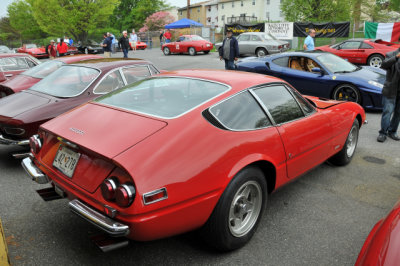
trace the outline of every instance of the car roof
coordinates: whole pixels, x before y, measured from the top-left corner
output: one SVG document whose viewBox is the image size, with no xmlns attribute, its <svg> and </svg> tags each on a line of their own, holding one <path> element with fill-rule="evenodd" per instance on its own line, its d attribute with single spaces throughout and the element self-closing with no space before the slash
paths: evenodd
<svg viewBox="0 0 400 266">
<path fill-rule="evenodd" d="M 178 70 L 166 72 L 157 75 L 158 77 L 162 76 L 177 77 L 182 77 L 200 79 L 213 82 L 217 82 L 225 84 L 232 87 L 232 93 L 235 93 L 244 89 L 256 86 L 262 84 L 276 82 L 286 82 L 278 78 L 266 75 L 254 73 L 238 71 L 217 70 L 213 69 L 208 70 L 204 69 L 189 69 L 185 70 Z"/>
<path fill-rule="evenodd" d="M 26 57 L 30 55 L 26 53 L 1 53 L 0 56 L 0 58 L 11 57 Z"/>
<path fill-rule="evenodd" d="M 60 57 L 56 59 L 55 60 L 63 62 L 67 64 L 69 64 L 81 61 L 94 59 L 99 58 L 97 59 L 101 59 L 104 57 L 97 55 L 68 55 L 70 56 L 66 56 Z"/>
<path fill-rule="evenodd" d="M 93 59 L 80 62 L 79 62 L 73 65 L 75 65 L 86 66 L 96 68 L 103 70 L 107 70 L 120 67 L 127 66 L 135 64 L 140 65 L 145 65 L 152 64 L 151 62 L 144 60 L 136 58 L 103 58 L 101 59 Z"/>
</svg>

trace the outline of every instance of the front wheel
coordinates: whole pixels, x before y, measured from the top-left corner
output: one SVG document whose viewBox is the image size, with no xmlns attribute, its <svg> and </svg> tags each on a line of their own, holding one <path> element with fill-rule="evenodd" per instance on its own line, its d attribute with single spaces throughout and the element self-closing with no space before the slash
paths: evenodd
<svg viewBox="0 0 400 266">
<path fill-rule="evenodd" d="M 328 158 L 328 162 L 334 165 L 341 166 L 347 165 L 352 159 L 355 153 L 355 151 L 357 146 L 359 133 L 359 123 L 357 119 L 356 118 L 351 128 L 345 143 L 342 149 L 336 154 L 329 159 Z"/>
<path fill-rule="evenodd" d="M 170 54 L 170 49 L 168 47 L 164 47 L 163 50 L 164 55 L 170 55 L 171 53 Z"/>
<path fill-rule="evenodd" d="M 188 50 L 189 54 L 192 56 L 196 55 L 196 51 L 194 47 L 190 47 Z"/>
<path fill-rule="evenodd" d="M 220 250 L 227 251 L 239 248 L 246 244 L 252 237 L 259 223 L 265 208 L 267 197 L 267 184 L 264 175 L 260 169 L 256 167 L 247 167 L 238 173 L 229 184 L 222 195 L 209 219 L 203 228 L 203 236 L 206 242 Z"/>
<path fill-rule="evenodd" d="M 258 57 L 262 57 L 268 54 L 267 50 L 263 48 L 258 48 L 256 51 L 257 58 Z"/>
<path fill-rule="evenodd" d="M 350 101 L 355 102 L 359 104 L 361 104 L 361 96 L 359 90 L 354 86 L 350 84 L 342 84 L 338 86 L 337 86 L 334 91 L 333 94 L 333 99 L 341 101 Z"/>
<path fill-rule="evenodd" d="M 372 67 L 375 67 L 380 68 L 384 59 L 384 57 L 382 55 L 378 54 L 375 54 L 371 55 L 368 59 L 368 60 L 367 64 Z"/>
</svg>

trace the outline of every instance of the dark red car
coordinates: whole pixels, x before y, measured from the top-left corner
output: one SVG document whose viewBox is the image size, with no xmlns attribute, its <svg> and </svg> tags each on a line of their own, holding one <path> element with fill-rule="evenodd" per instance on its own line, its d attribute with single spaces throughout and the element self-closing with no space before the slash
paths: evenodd
<svg viewBox="0 0 400 266">
<path fill-rule="evenodd" d="M 197 35 L 183 35 L 179 37 L 177 41 L 163 44 L 161 48 L 163 52 L 165 55 L 169 55 L 173 53 L 189 53 L 189 54 L 194 56 L 198 52 L 203 52 L 207 55 L 213 47 L 213 44 L 210 42 Z"/>
<path fill-rule="evenodd" d="M 99 59 L 104 57 L 96 55 L 78 55 L 76 56 L 67 56 L 58 58 L 54 60 L 50 60 L 43 63 L 37 66 L 19 74 L 14 76 L 15 77 L 11 79 L 0 83 L 0 98 L 2 98 L 29 88 L 62 66 L 66 64 L 70 64 L 92 59 Z"/>
<path fill-rule="evenodd" d="M 244 72 L 207 70 L 181 70 L 161 74 L 138 82 L 87 103 L 42 125 L 38 134 L 31 138 L 31 151 L 34 157 L 24 159 L 22 164 L 31 177 L 39 183 L 51 182 L 55 192 L 70 199 L 69 205 L 72 211 L 114 236 L 124 236 L 141 242 L 175 235 L 199 228 L 203 230 L 202 234 L 210 244 L 221 250 L 232 250 L 241 247 L 251 239 L 260 221 L 267 202 L 268 194 L 327 160 L 336 165 L 344 165 L 349 163 L 356 151 L 359 129 L 365 120 L 365 112 L 361 106 L 353 102 L 342 102 L 312 97 L 305 98 L 283 80 L 268 76 Z"/>
<path fill-rule="evenodd" d="M 373 228 L 367 238 L 361 250 L 355 265 L 358 266 L 381 265 L 394 266 L 400 264 L 400 199 L 395 205 L 391 212 L 383 219 L 378 222 Z"/>
<path fill-rule="evenodd" d="M 9 53 L 3 53 L 5 54 L 0 53 L 0 82 L 3 82 L 14 77 L 18 74 L 36 66 L 41 63 L 35 58 L 31 56 L 26 54 Z M 1 98 L 1 91 L 0 96 Z"/>
<path fill-rule="evenodd" d="M 37 45 L 35 44 L 24 44 L 23 46 L 17 49 L 17 53 L 26 53 L 36 58 L 47 58 L 50 56 L 46 53 L 45 48 L 46 47 L 37 47 Z"/>
<path fill-rule="evenodd" d="M 384 41 L 379 39 L 351 39 L 332 45 L 327 45 L 314 48 L 318 50 L 330 52 L 347 60 L 352 63 L 359 64 L 366 64 L 373 67 L 380 67 L 385 57 L 386 53 L 393 51 L 399 48 L 400 44 L 393 43 Z"/>
<path fill-rule="evenodd" d="M 27 90 L 0 99 L 0 144 L 17 145 L 24 145 L 28 144 L 29 137 L 37 133 L 39 126 L 43 123 L 75 107 L 92 99 L 159 72 L 150 62 L 139 60 L 105 59 L 93 59 L 76 64 L 64 65 L 37 83 Z"/>
</svg>

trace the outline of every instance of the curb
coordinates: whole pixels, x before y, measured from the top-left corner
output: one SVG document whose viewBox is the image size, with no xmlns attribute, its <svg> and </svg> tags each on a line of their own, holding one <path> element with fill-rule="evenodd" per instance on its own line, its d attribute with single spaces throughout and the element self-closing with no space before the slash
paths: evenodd
<svg viewBox="0 0 400 266">
<path fill-rule="evenodd" d="M 4 232 L 1 220 L 0 218 L 0 265 L 9 266 L 10 264 L 10 262 L 8 256 L 7 244 L 6 244 Z"/>
</svg>

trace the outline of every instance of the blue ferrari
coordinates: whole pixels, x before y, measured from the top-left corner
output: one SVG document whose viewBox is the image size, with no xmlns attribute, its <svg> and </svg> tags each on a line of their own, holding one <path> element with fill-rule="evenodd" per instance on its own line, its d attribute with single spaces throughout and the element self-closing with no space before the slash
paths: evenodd
<svg viewBox="0 0 400 266">
<path fill-rule="evenodd" d="M 341 58 L 333 54 L 319 51 L 312 52 L 289 52 L 271 55 L 259 58 L 251 57 L 240 60 L 237 64 L 237 70 L 250 72 L 254 72 L 278 77 L 292 84 L 297 90 L 303 94 L 332 99 L 357 102 L 366 109 L 371 109 L 382 110 L 382 96 L 381 94 L 386 75 L 385 70 L 364 66 L 356 66 Z"/>
</svg>

